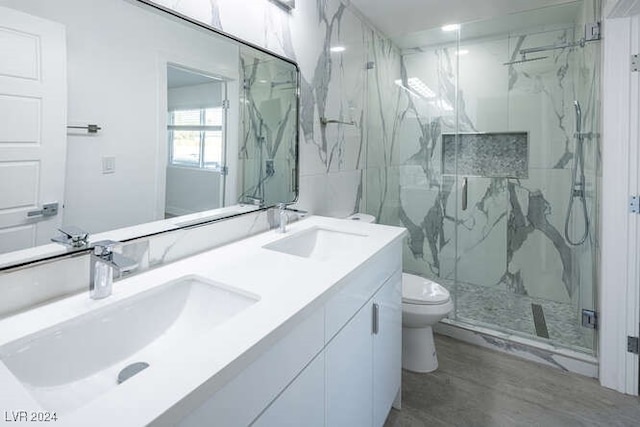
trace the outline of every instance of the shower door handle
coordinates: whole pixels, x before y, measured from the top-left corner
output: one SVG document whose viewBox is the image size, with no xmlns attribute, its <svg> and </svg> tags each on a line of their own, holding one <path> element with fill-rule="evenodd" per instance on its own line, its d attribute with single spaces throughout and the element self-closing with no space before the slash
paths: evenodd
<svg viewBox="0 0 640 427">
<path fill-rule="evenodd" d="M 372 333 L 376 336 L 379 332 L 379 326 L 380 320 L 379 322 L 380 312 L 379 314 L 380 309 L 379 305 L 375 302 L 372 307 Z"/>
<path fill-rule="evenodd" d="M 468 179 L 466 176 L 462 181 L 462 210 L 465 211 L 467 210 L 468 202 Z"/>
</svg>

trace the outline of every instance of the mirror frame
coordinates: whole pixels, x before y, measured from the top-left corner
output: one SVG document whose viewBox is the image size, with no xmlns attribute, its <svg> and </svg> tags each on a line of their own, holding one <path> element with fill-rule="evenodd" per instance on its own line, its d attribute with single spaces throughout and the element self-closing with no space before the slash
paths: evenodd
<svg viewBox="0 0 640 427">
<path fill-rule="evenodd" d="M 293 185 L 295 196 L 293 200 L 285 202 L 289 204 L 294 204 L 299 200 L 300 162 L 300 87 L 301 75 L 299 66 L 295 61 L 250 42 L 241 39 L 235 36 L 169 8 L 155 3 L 150 0 L 121 0 L 137 6 L 164 17 L 179 22 L 185 22 L 190 25 L 206 30 L 235 43 L 246 46 L 285 62 L 295 67 L 297 79 L 297 87 L 295 91 L 296 102 L 295 131 L 294 137 L 295 145 L 295 179 Z M 80 256 L 91 253 L 94 245 L 90 243 L 86 246 L 78 248 L 64 247 L 60 245 L 60 249 L 64 248 L 64 252 L 37 255 L 13 262 L 9 261 L 4 265 L 0 265 L 0 273 L 26 268 L 32 265 L 51 262 L 71 256 Z M 123 243 L 131 242 L 140 239 L 147 238 L 173 232 L 201 227 L 218 222 L 260 212 L 265 212 L 276 205 L 267 205 L 248 212 L 222 216 L 211 219 L 204 218 L 198 221 L 181 226 L 175 225 L 167 225 L 167 229 L 150 233 L 143 233 L 119 240 Z M 107 234 L 116 230 L 109 230 L 98 234 Z M 128 226 L 123 228 L 136 227 L 145 223 Z M 35 246 L 24 250 L 25 252 L 39 247 Z"/>
</svg>

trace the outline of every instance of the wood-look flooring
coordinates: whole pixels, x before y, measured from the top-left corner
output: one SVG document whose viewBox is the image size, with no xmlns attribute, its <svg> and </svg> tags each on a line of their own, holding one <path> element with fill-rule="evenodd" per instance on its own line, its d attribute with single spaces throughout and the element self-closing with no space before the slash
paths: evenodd
<svg viewBox="0 0 640 427">
<path fill-rule="evenodd" d="M 496 426 L 540 426 L 544 427 L 585 426 L 640 426 L 640 399 L 601 387 L 596 380 L 523 360 L 512 356 L 436 335 L 439 369 L 430 374 L 418 374 L 402 371 L 402 411 L 393 409 L 384 427 L 455 426 L 491 427 Z"/>
</svg>

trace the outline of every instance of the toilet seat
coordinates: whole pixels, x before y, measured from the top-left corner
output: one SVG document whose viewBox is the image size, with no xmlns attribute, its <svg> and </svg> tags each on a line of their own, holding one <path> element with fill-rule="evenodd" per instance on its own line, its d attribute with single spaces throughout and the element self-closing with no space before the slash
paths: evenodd
<svg viewBox="0 0 640 427">
<path fill-rule="evenodd" d="M 402 286 L 402 299 L 404 304 L 427 305 L 437 305 L 446 304 L 450 299 L 450 292 L 442 286 L 430 280 L 414 275 L 403 273 Z"/>
</svg>

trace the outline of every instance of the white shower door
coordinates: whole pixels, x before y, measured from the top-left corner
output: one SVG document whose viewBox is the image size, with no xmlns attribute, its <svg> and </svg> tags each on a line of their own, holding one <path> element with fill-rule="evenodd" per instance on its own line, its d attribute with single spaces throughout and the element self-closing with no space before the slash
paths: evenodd
<svg viewBox="0 0 640 427">
<path fill-rule="evenodd" d="M 67 98 L 65 29 L 63 25 L 0 6 L 0 254 L 48 242 L 62 222 L 62 216 L 66 155 L 66 120 Z"/>
</svg>

